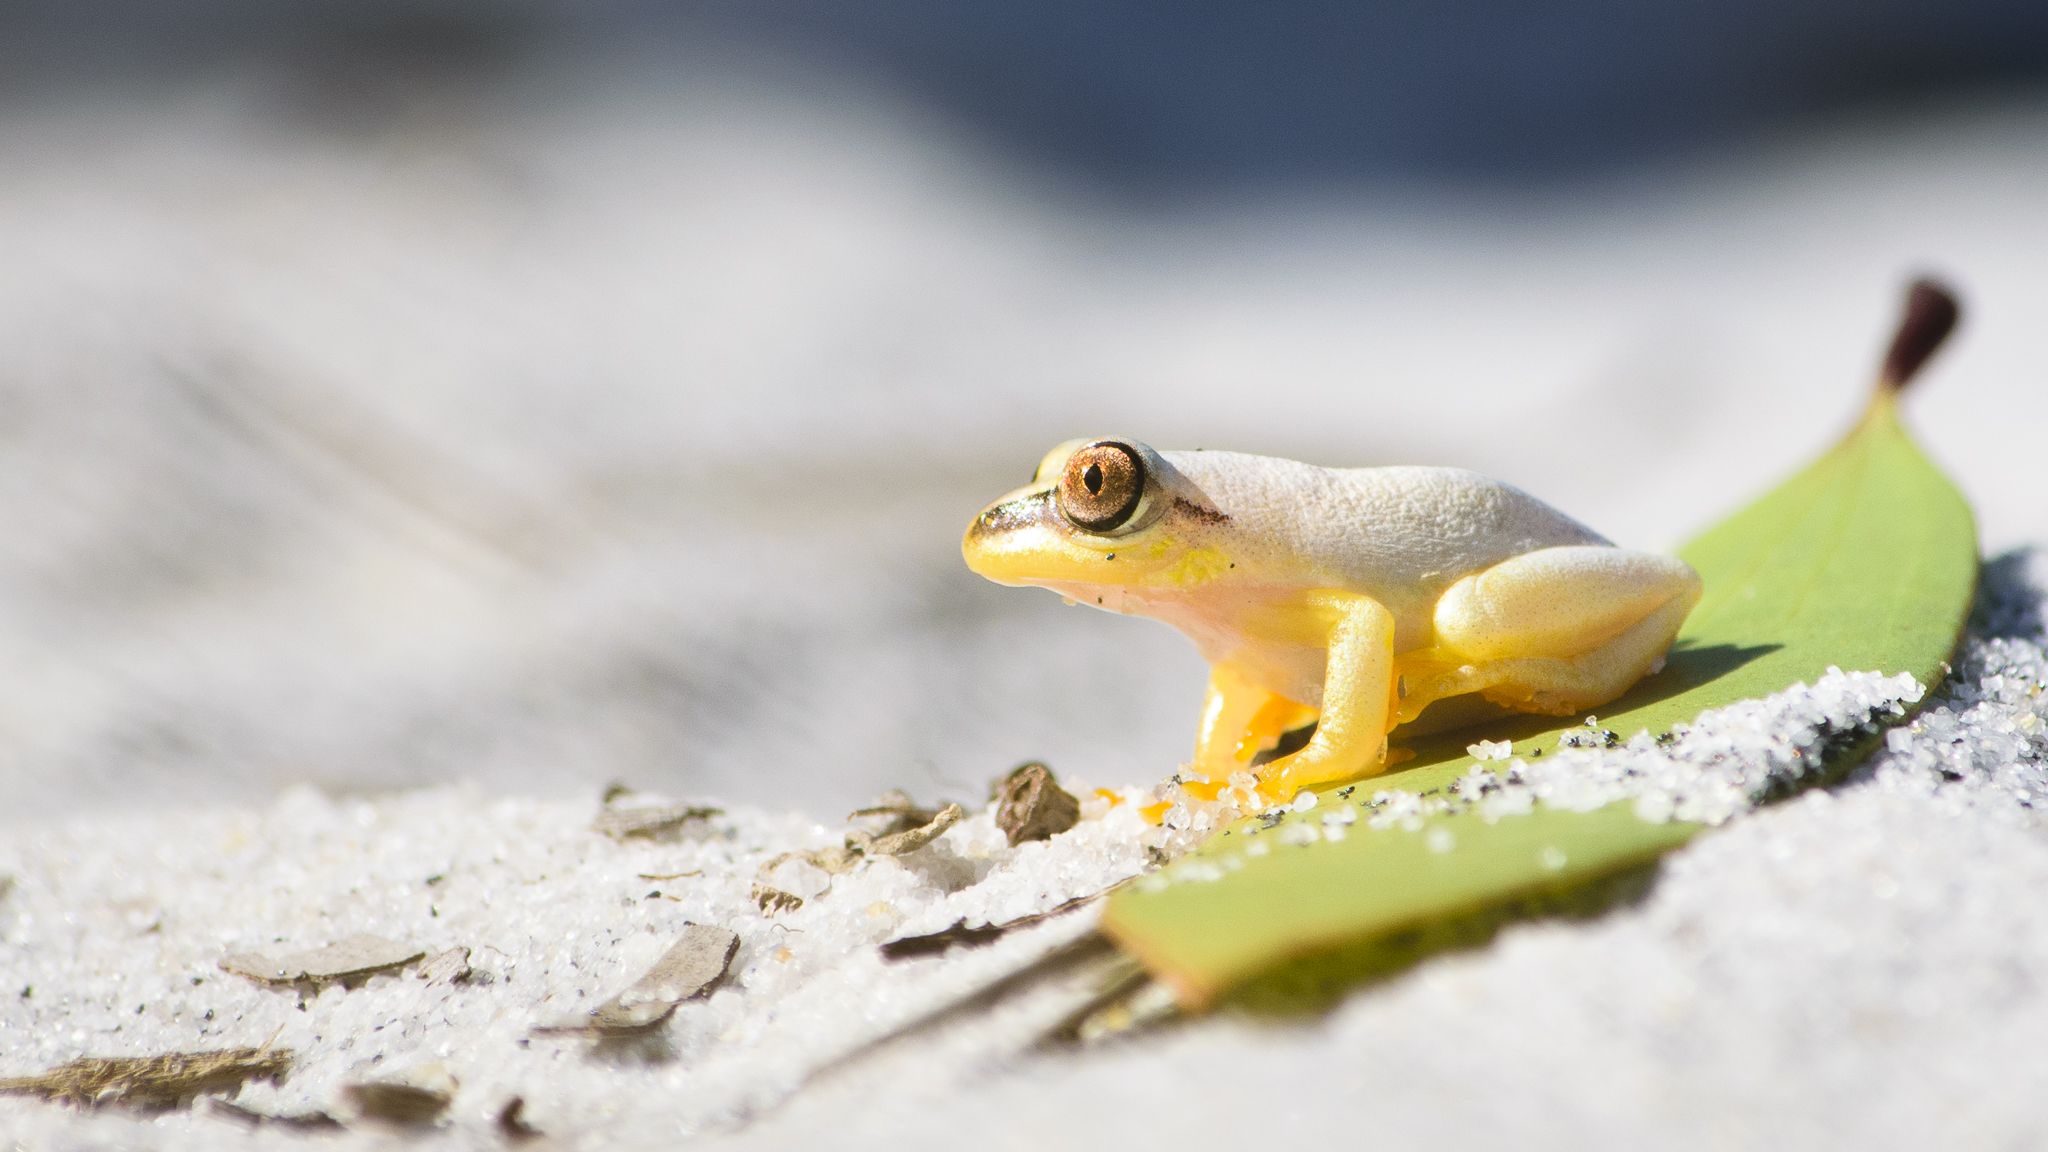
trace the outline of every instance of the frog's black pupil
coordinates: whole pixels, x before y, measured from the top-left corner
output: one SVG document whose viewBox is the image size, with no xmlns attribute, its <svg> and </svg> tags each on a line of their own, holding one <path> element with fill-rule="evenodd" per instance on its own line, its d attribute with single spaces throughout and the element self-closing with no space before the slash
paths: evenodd
<svg viewBox="0 0 2048 1152">
<path fill-rule="evenodd" d="M 1083 477 L 1084 483 L 1091 495 L 1100 495 L 1103 484 L 1103 474 L 1100 466 L 1092 463 L 1086 470 Z"/>
</svg>

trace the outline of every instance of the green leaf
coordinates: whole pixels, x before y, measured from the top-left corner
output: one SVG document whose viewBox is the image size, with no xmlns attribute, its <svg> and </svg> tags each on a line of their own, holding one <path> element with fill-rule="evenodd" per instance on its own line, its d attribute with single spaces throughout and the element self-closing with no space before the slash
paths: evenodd
<svg viewBox="0 0 2048 1152">
<path fill-rule="evenodd" d="M 1600 725 L 1626 738 L 1639 731 L 1663 732 L 1706 711 L 1817 680 L 1832 665 L 1848 671 L 1906 672 L 1930 687 L 1941 679 L 1965 624 L 1977 573 L 1977 547 L 1972 517 L 1962 497 L 1916 448 L 1898 422 L 1894 387 L 1883 389 L 1857 427 L 1813 465 L 1681 550 L 1705 580 L 1705 596 L 1682 630 L 1664 670 L 1600 710 Z M 1544 807 L 1489 823 L 1473 812 L 1430 817 L 1419 829 L 1370 829 L 1362 819 L 1342 841 L 1286 845 L 1283 837 L 1260 835 L 1266 854 L 1244 855 L 1246 820 L 1190 855 L 1217 866 L 1212 881 L 1126 888 L 1110 899 L 1102 929 L 1194 1008 L 1279 967 L 1348 969 L 1353 978 L 1426 952 L 1431 938 L 1454 943 L 1519 907 L 1551 907 L 1559 897 L 1634 873 L 1703 829 L 1699 824 L 1645 822 L 1626 801 L 1586 813 Z M 1364 786 L 1424 793 L 1445 787 L 1476 763 L 1464 750 L 1476 739 L 1553 740 L 1579 720 L 1526 716 L 1415 741 L 1415 758 Z M 1876 744 L 1874 737 L 1830 752 L 1831 770 L 1842 771 Z"/>
</svg>

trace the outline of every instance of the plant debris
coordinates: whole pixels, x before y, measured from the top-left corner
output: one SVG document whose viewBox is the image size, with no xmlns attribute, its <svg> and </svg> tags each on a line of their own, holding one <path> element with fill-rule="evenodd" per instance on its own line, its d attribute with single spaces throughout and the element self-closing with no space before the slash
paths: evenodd
<svg viewBox="0 0 2048 1152">
<path fill-rule="evenodd" d="M 944 953 L 955 947 L 979 947 L 992 942 L 1012 930 L 1030 926 L 1061 915 L 1099 899 L 1109 891 L 1072 898 L 1049 910 L 1025 916 L 999 924 L 988 924 L 970 928 L 964 919 L 939 932 L 900 938 L 884 943 L 879 949 L 886 960 L 894 961 Z"/>
<path fill-rule="evenodd" d="M 869 857 L 905 855 L 923 848 L 963 818 L 965 814 L 958 804 L 949 804 L 932 815 L 929 821 L 920 826 L 879 835 L 857 830 L 847 835 L 847 847 Z"/>
<path fill-rule="evenodd" d="M 978 947 L 992 942 L 1005 934 L 1005 927 L 990 924 L 969 928 L 963 918 L 942 931 L 923 935 L 904 937 L 884 943 L 880 949 L 884 958 L 892 961 L 941 954 L 955 947 Z"/>
<path fill-rule="evenodd" d="M 524 1098 L 519 1096 L 512 1096 L 498 1114 L 496 1124 L 501 1135 L 510 1142 L 518 1143 L 544 1136 L 542 1131 L 534 1127 L 523 1118 Z"/>
<path fill-rule="evenodd" d="M 362 1116 L 404 1126 L 416 1126 L 428 1124 L 439 1118 L 452 1102 L 458 1086 L 454 1077 L 438 1065 L 429 1065 L 404 1078 L 351 1084 L 343 1088 L 344 1095 Z"/>
<path fill-rule="evenodd" d="M 0 1093 L 34 1096 L 83 1104 L 117 1103 L 148 1108 L 174 1108 L 202 1094 L 232 1090 L 252 1079 L 279 1080 L 292 1062 L 292 1051 L 265 1046 L 192 1053 L 174 1053 L 149 1057 L 82 1058 L 32 1077 L 0 1079 Z"/>
<path fill-rule="evenodd" d="M 289 1114 L 269 1114 L 216 1098 L 210 1102 L 210 1111 L 214 1114 L 252 1128 L 270 1126 L 301 1132 L 337 1131 L 346 1127 L 328 1112 L 318 1110 Z"/>
<path fill-rule="evenodd" d="M 763 864 L 757 870 L 757 876 L 767 876 L 782 864 L 792 860 L 801 860 L 811 864 L 832 875 L 840 875 L 851 871 L 865 861 L 861 852 L 853 848 L 836 846 L 820 850 L 807 850 L 781 853 Z"/>
<path fill-rule="evenodd" d="M 885 821 L 881 826 L 869 830 L 873 836 L 885 836 L 911 830 L 930 823 L 938 814 L 939 810 L 920 807 L 901 789 L 892 789 L 882 794 L 875 805 L 849 813 L 848 820 L 884 817 Z"/>
<path fill-rule="evenodd" d="M 416 975 L 430 984 L 449 983 L 465 984 L 471 982 L 474 972 L 469 962 L 471 953 L 468 947 L 458 946 L 432 956 L 419 965 Z"/>
<path fill-rule="evenodd" d="M 1044 840 L 1073 828 L 1080 820 L 1080 807 L 1078 799 L 1060 787 L 1046 764 L 1034 761 L 1023 764 L 1009 774 L 999 785 L 996 823 L 1005 833 L 1012 847 L 1027 841 Z"/>
<path fill-rule="evenodd" d="M 336 981 L 350 983 L 400 968 L 424 956 L 424 949 L 367 934 L 356 934 L 323 948 L 272 957 L 256 953 L 232 953 L 218 961 L 219 968 L 267 984 L 322 983 Z"/>
<path fill-rule="evenodd" d="M 676 805 L 604 807 L 590 825 L 594 830 L 621 840 L 633 837 L 652 838 L 674 830 L 690 820 L 711 818 L 723 814 L 723 809 L 706 806 Z"/>
<path fill-rule="evenodd" d="M 686 923 L 680 939 L 642 976 L 627 989 L 591 1011 L 588 1019 L 538 1030 L 544 1032 L 636 1032 L 664 1022 L 680 1003 L 708 993 L 726 974 L 740 943 L 737 934 L 724 928 Z"/>
<path fill-rule="evenodd" d="M 804 902 L 803 898 L 792 893 L 761 883 L 754 883 L 751 890 L 751 898 L 763 913 L 771 916 L 800 909 Z"/>
</svg>

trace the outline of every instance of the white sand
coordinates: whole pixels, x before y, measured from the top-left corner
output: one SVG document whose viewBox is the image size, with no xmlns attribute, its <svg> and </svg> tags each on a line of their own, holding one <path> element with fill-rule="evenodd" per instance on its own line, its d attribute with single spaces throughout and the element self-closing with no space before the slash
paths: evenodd
<svg viewBox="0 0 2048 1152">
<path fill-rule="evenodd" d="M 774 853 L 835 845 L 838 833 L 794 818 L 736 811 L 659 840 L 613 841 L 587 828 L 595 805 L 488 799 L 467 788 L 337 803 L 300 788 L 265 810 L 92 820 L 0 845 L 0 870 L 17 877 L 3 937 L 19 987 L 0 1009 L 8 1059 L 24 1072 L 85 1054 L 130 1055 L 277 1042 L 296 1056 L 287 1082 L 245 1087 L 236 1103 L 270 1115 L 349 1114 L 345 1084 L 445 1072 L 461 1085 L 444 1123 L 418 1137 L 442 1148 L 496 1147 L 498 1110 L 517 1095 L 529 1122 L 577 1147 L 665 1147 L 679 1135 L 721 1136 L 748 1146 L 945 1146 L 999 1114 L 1005 1141 L 1032 1148 L 1080 1134 L 1099 1146 L 1166 1137 L 1205 1147 L 1286 1134 L 1325 1139 L 1366 1122 L 1397 1144 L 1442 1142 L 1884 1145 L 1952 1140 L 1962 1110 L 1974 1141 L 2024 1146 L 2042 1133 L 2024 1081 L 2044 1003 L 2048 924 L 2033 896 L 2048 867 L 2031 802 L 2048 784 L 2048 652 L 2039 637 L 1973 641 L 1950 688 L 1847 785 L 1750 816 L 1674 855 L 1647 901 L 1589 924 L 1520 926 L 1479 952 L 1447 957 L 1358 995 L 1326 1023 L 1277 1027 L 1214 1019 L 1087 1053 L 1019 1056 L 1089 992 L 1056 988 L 872 1052 L 862 1047 L 1086 932 L 1094 909 L 1073 911 L 984 947 L 891 964 L 874 946 L 894 937 L 1041 913 L 1139 871 L 1158 836 L 1121 803 L 1048 842 L 1008 848 L 984 810 L 920 852 L 832 877 L 801 862 L 764 869 Z M 654 962 L 684 922 L 725 925 L 743 938 L 729 981 L 647 1038 L 607 1044 L 539 1029 L 573 1022 Z M 413 971 L 311 993 L 259 985 L 217 969 L 222 952 L 319 946 L 358 932 L 381 933 L 430 952 L 469 947 L 469 982 L 429 982 Z M 28 1148 L 260 1146 L 289 1138 L 271 1128 L 252 1133 L 202 1106 L 153 1119 L 0 1101 L 0 1122 Z M 751 892 L 761 878 L 808 897 L 799 910 L 763 916 Z M 1730 759 L 1768 768 L 1780 757 L 1758 740 L 1732 740 Z M 1206 1075 L 1226 1077 L 1229 1092 L 1191 1090 Z M 376 1147 L 385 1136 L 359 1128 L 347 1140 Z M 1836 725 L 1866 713 L 1843 700 Z M 1641 760 L 1627 748 L 1581 755 Z"/>
<path fill-rule="evenodd" d="M 1722 166 L 1530 204 L 1398 200 L 1228 208 L 1150 217 L 1007 192 L 1016 179 L 839 92 L 722 83 L 616 92 L 564 104 L 447 102 L 345 133 L 278 121 L 264 81 L 159 100 L 23 113 L 0 127 L 0 493 L 0 870 L 21 880 L 0 905 L 0 973 L 35 992 L 0 996 L 0 1075 L 92 1056 L 278 1039 L 305 1054 L 301 1073 L 243 1099 L 260 1108 L 328 1107 L 346 1079 L 436 1061 L 461 1079 L 448 1145 L 490 1145 L 490 1115 L 516 1091 L 539 1127 L 600 1146 L 665 1146 L 686 1130 L 759 1145 L 1163 1143 L 1215 1146 L 1370 1135 L 1386 1146 L 2034 1144 L 2048 855 L 2027 803 L 2039 794 L 2040 601 L 2006 562 L 1989 631 L 2019 638 L 1976 652 L 1948 702 L 1850 786 L 1744 817 L 1675 856 L 1647 903 L 1589 925 L 1528 927 L 1355 998 L 1327 1024 L 1272 1029 L 1221 1020 L 1085 1056 L 1006 1057 L 1043 1020 L 1026 1013 L 848 1069 L 737 1131 L 823 1057 L 1013 964 L 1033 940 L 888 968 L 865 946 L 893 934 L 1034 910 L 1137 865 L 1135 834 L 977 858 L 986 823 L 950 832 L 944 866 L 882 866 L 772 924 L 747 901 L 754 859 L 835 840 L 837 815 L 891 785 L 976 802 L 987 778 L 1032 755 L 1098 784 L 1154 781 L 1186 753 L 1202 668 L 1172 633 L 980 583 L 958 566 L 957 532 L 1057 439 L 1097 430 L 1345 464 L 1438 461 L 1502 474 L 1628 544 L 1666 547 L 1802 462 L 1853 413 L 1906 270 L 1933 264 L 1963 287 L 1971 318 L 1912 406 L 1916 429 L 1977 505 L 1991 550 L 2048 538 L 2039 464 L 2048 240 L 2048 119 L 2027 108 L 1796 141 Z M 676 1019 L 668 1063 L 585 1058 L 586 1041 L 526 1035 L 620 989 L 661 951 L 663 927 L 702 917 L 742 932 L 739 981 Z M 473 949 L 496 983 L 450 987 L 391 977 L 307 1003 L 215 971 L 223 951 L 317 946 L 355 930 Z M 262 1146 L 290 1139 L 187 1113 L 153 1120 L 0 1101 L 0 1131 L 33 1148 Z M 729 806 L 717 838 L 618 846 L 586 829 L 610 779 Z M 688 889 L 637 879 L 706 866 Z"/>
<path fill-rule="evenodd" d="M 296 1056 L 287 1083 L 246 1087 L 237 1103 L 273 1115 L 348 1111 L 341 1087 L 441 1067 L 460 1082 L 450 1133 L 458 1147 L 494 1145 L 496 1113 L 516 1094 L 542 1130 L 655 1148 L 663 1136 L 731 1123 L 781 1099 L 815 1069 L 1091 925 L 1087 910 L 939 960 L 884 961 L 875 944 L 955 924 L 1005 923 L 1098 891 L 1144 866 L 1144 826 L 1127 803 L 1052 842 L 1008 848 L 988 812 L 959 824 L 932 848 L 833 877 L 799 862 L 761 871 L 780 852 L 839 843 L 840 837 L 800 819 L 745 811 L 711 819 L 667 840 L 615 842 L 588 829 L 595 803 L 490 800 L 473 789 L 445 789 L 386 800 L 333 802 L 299 788 L 262 812 L 220 811 L 98 821 L 6 846 L 0 871 L 19 878 L 6 906 L 9 989 L 0 1025 L 10 1070 L 50 1067 L 82 1054 L 126 1056 L 276 1043 Z M 726 926 L 743 937 L 727 983 L 646 1039 L 601 1046 L 586 1037 L 533 1031 L 573 1023 L 644 973 L 688 922 Z M 470 982 L 428 982 L 413 971 L 309 991 L 263 986 L 217 968 L 223 952 L 287 952 L 321 946 L 357 933 L 379 934 L 430 952 L 469 947 Z M 0 1101 L 0 1126 L 70 1147 L 135 1138 L 122 1118 L 79 1127 L 58 1107 Z M 153 1125 L 170 1146 L 205 1148 L 237 1131 L 201 1109 Z M 809 896 L 803 907 L 770 917 L 758 909 L 751 890 L 762 879 Z"/>
</svg>

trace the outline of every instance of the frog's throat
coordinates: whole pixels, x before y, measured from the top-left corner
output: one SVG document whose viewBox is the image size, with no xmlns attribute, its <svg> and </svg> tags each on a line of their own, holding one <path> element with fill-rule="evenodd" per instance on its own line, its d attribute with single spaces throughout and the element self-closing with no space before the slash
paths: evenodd
<svg viewBox="0 0 2048 1152">
<path fill-rule="evenodd" d="M 1042 587 L 1057 593 L 1068 602 L 1122 615 L 1149 615 L 1138 602 L 1128 596 L 1124 588 L 1113 585 L 1098 585 L 1074 582 L 1024 579 L 1017 583 L 1027 586 Z"/>
</svg>

